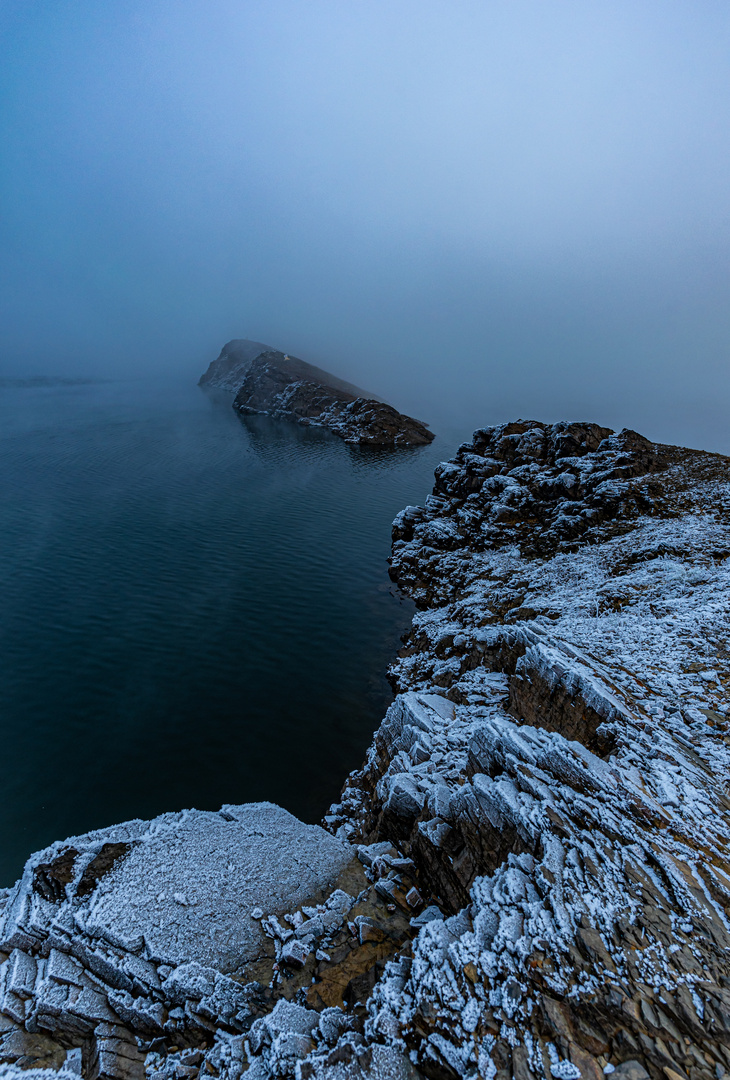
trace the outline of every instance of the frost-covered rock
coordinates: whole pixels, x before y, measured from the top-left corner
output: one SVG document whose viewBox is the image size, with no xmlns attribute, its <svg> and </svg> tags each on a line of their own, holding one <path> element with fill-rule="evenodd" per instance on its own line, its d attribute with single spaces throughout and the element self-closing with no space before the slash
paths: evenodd
<svg viewBox="0 0 730 1080">
<path fill-rule="evenodd" d="M 706 1078 L 730 1073 L 730 746 L 730 461 L 719 456 L 651 444 L 633 432 L 614 433 L 593 425 L 518 423 L 482 430 L 436 473 L 436 485 L 424 508 L 409 508 L 395 520 L 392 576 L 421 608 L 391 676 L 399 694 L 377 733 L 364 768 L 350 778 L 327 824 L 343 838 L 366 844 L 393 842 L 412 860 L 446 916 L 421 925 L 408 973 L 393 965 L 376 986 L 368 1005 L 366 1038 L 404 1047 L 427 1076 L 599 1077 L 615 1068 L 618 1075 Z"/>
<path fill-rule="evenodd" d="M 35 1074 L 160 1080 L 365 1080 L 472 1080 L 602 1080 L 720 1080 L 730 1069 L 730 460 L 718 456 L 651 444 L 632 431 L 615 434 L 596 425 L 520 423 L 482 430 L 436 473 L 435 489 L 423 508 L 408 507 L 394 522 L 392 574 L 420 607 L 391 675 L 397 694 L 368 752 L 324 822 L 331 836 L 271 806 L 226 807 L 217 815 L 192 812 L 124 825 L 56 845 L 30 859 L 21 883 L 0 898 L 0 1075 L 15 1076 L 19 1065 Z"/>
<path fill-rule="evenodd" d="M 246 1030 L 257 1013 L 270 1007 L 268 987 L 276 961 L 276 948 L 260 922 L 249 914 L 256 904 L 263 905 L 273 919 L 296 906 L 328 901 L 341 879 L 360 866 L 353 849 L 316 826 L 306 825 L 272 803 L 226 806 L 218 813 L 191 811 L 165 815 L 150 822 L 134 821 L 60 842 L 30 858 L 21 879 L 7 898 L 0 930 L 0 1062 L 65 1066 L 67 1049 L 82 1049 L 85 1075 L 134 1076 L 143 1074 L 145 1053 L 156 1042 L 198 1044 L 220 1029 L 232 1034 Z"/>
</svg>

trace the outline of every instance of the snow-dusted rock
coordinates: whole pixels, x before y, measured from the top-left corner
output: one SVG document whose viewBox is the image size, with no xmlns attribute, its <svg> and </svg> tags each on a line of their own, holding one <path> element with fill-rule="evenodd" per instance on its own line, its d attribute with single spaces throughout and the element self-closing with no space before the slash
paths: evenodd
<svg viewBox="0 0 730 1080">
<path fill-rule="evenodd" d="M 435 437 L 425 424 L 401 413 L 386 403 L 299 359 L 273 350 L 260 354 L 250 363 L 234 400 L 234 408 L 241 414 L 260 413 L 296 421 L 301 424 L 326 428 L 349 443 L 376 447 L 405 448 L 429 444 Z"/>
<path fill-rule="evenodd" d="M 58 843 L 30 858 L 21 879 L 9 895 L 0 926 L 0 947 L 6 958 L 0 966 L 0 1013 L 6 1017 L 7 1032 L 0 1040 L 0 1061 L 50 1061 L 57 1067 L 65 1061 L 63 1048 L 83 1047 L 85 1075 L 129 1077 L 143 1074 L 145 1047 L 159 1039 L 197 1043 L 220 1028 L 231 1033 L 244 1030 L 261 1005 L 262 983 L 271 980 L 276 951 L 260 922 L 249 913 L 260 903 L 273 918 L 294 907 L 326 900 L 348 868 L 359 866 L 352 848 L 316 826 L 306 825 L 272 803 L 224 806 L 219 813 L 191 811 L 165 815 L 150 822 L 134 821 Z M 34 1033 L 44 1046 L 29 1049 L 17 1032 Z"/>
<path fill-rule="evenodd" d="M 730 1069 L 730 463 L 719 456 L 650 444 L 634 432 L 613 433 L 595 425 L 518 423 L 482 430 L 436 471 L 435 489 L 423 508 L 408 507 L 394 522 L 392 574 L 420 607 L 391 675 L 397 694 L 360 768 L 324 821 L 332 837 L 268 805 L 164 816 L 73 839 L 31 858 L 19 886 L 0 898 L 0 1071 L 63 1069 L 54 1075 L 161 1080 L 363 1080 L 531 1079 L 722 1080 Z"/>
<path fill-rule="evenodd" d="M 482 430 L 437 472 L 434 492 L 423 509 L 409 508 L 394 521 L 393 577 L 421 608 L 391 676 L 400 693 L 377 733 L 364 767 L 352 776 L 326 822 L 338 835 L 363 845 L 393 841 L 414 863 L 445 915 L 420 927 L 407 976 L 393 966 L 378 983 L 368 1005 L 367 1039 L 404 1047 L 427 1076 L 599 1077 L 606 1073 L 697 1080 L 730 1073 L 730 714 L 730 460 L 713 455 L 653 445 L 632 432 L 613 433 L 593 425 L 518 423 Z"/>
</svg>

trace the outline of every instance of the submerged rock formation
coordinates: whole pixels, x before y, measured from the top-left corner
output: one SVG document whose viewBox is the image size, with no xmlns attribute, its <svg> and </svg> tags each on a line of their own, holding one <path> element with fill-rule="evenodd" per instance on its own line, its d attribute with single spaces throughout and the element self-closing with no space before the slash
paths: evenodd
<svg viewBox="0 0 730 1080">
<path fill-rule="evenodd" d="M 255 342 L 236 340 L 228 343 L 200 380 L 200 384 L 235 391 L 234 409 L 242 414 L 263 414 L 295 421 L 302 424 L 327 428 L 349 443 L 379 447 L 414 447 L 429 444 L 435 437 L 425 424 L 401 413 L 374 396 L 306 362 Z"/>
<path fill-rule="evenodd" d="M 267 804 L 164 816 L 71 840 L 30 858 L 22 879 L 7 895 L 0 935 L 0 1062 L 108 1078 L 207 1079 L 355 1080 L 360 1077 L 597 1080 L 713 1080 L 730 1073 L 730 652 L 730 459 L 650 443 L 632 431 L 615 433 L 594 425 L 519 423 L 481 430 L 436 472 L 436 487 L 423 508 L 407 507 L 394 522 L 392 576 L 420 607 L 391 675 L 397 693 L 361 769 L 352 775 L 324 823 L 332 836 Z"/>
</svg>

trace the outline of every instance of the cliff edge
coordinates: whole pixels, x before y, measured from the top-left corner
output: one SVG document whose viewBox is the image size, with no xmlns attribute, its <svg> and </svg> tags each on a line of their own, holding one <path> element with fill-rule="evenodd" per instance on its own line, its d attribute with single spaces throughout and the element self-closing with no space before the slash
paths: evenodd
<svg viewBox="0 0 730 1080">
<path fill-rule="evenodd" d="M 651 443 L 633 431 L 614 432 L 594 424 L 519 422 L 480 430 L 436 471 L 435 488 L 423 507 L 407 507 L 394 522 L 392 576 L 420 608 L 390 674 L 397 694 L 359 771 L 352 774 L 321 828 L 303 825 L 269 803 L 224 808 L 217 814 L 190 811 L 78 837 L 30 857 L 21 882 L 0 897 L 0 1061 L 14 1077 L 18 1067 L 119 1080 L 240 1080 L 289 1080 L 458 1080 L 580 1080 L 718 1080 L 730 1072 L 730 649 L 730 458 Z"/>
<path fill-rule="evenodd" d="M 408 507 L 394 522 L 392 575 L 421 608 L 391 676 L 398 694 L 360 772 L 353 775 L 327 821 L 337 835 L 357 844 L 390 838 L 434 895 L 439 914 L 416 938 L 406 976 L 384 976 L 368 1004 L 370 1038 L 402 1040 L 420 1071 L 432 1076 L 600 1078 L 606 1073 L 630 1080 L 722 1077 L 730 1068 L 730 798 L 730 652 L 730 459 L 651 443 L 633 431 L 612 432 L 596 425 L 519 422 L 481 430 L 436 472 L 435 488 L 423 508 Z"/>
<path fill-rule="evenodd" d="M 233 407 L 241 414 L 262 414 L 295 421 L 301 424 L 326 428 L 349 443 L 377 447 L 414 447 L 429 444 L 435 437 L 425 424 L 401 413 L 380 399 L 307 362 L 255 342 L 236 340 L 228 343 L 200 380 L 200 384 L 236 392 Z"/>
</svg>

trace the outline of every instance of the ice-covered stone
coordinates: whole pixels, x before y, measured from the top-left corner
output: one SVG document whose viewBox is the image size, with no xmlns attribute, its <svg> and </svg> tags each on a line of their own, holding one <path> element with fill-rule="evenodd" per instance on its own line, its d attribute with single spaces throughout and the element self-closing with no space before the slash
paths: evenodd
<svg viewBox="0 0 730 1080">
<path fill-rule="evenodd" d="M 274 921 L 293 907 L 333 900 L 333 910 L 344 906 L 337 885 L 348 869 L 361 866 L 354 850 L 317 826 L 305 825 L 277 806 L 262 803 L 223 807 L 219 813 L 190 811 L 165 815 L 151 822 L 135 821 L 61 842 L 30 858 L 4 909 L 0 931 L 0 948 L 10 955 L 0 965 L 0 1011 L 14 1031 L 40 1031 L 84 1051 L 84 1077 L 114 1080 L 135 1080 L 145 1074 L 143 1045 L 160 1038 L 202 1039 L 211 1030 L 236 1031 L 246 1027 L 260 994 L 256 977 L 273 966 L 275 952 L 261 922 L 250 914 L 260 904 Z M 306 955 L 309 946 L 296 943 Z"/>
<path fill-rule="evenodd" d="M 240 971 L 261 950 L 262 936 L 257 920 L 241 914 L 258 904 L 270 912 L 294 907 L 325 892 L 352 859 L 352 851 L 317 827 L 305 825 L 279 807 L 266 803 L 224 808 L 226 816 L 192 812 L 172 821 L 158 820 L 134 846 L 127 857 L 100 882 L 88 907 L 87 932 L 95 937 L 143 937 L 150 953 L 168 964 L 194 960 L 224 972 Z M 184 885 L 185 905 L 153 900 L 166 887 L 171 892 L 176 881 Z"/>
</svg>

